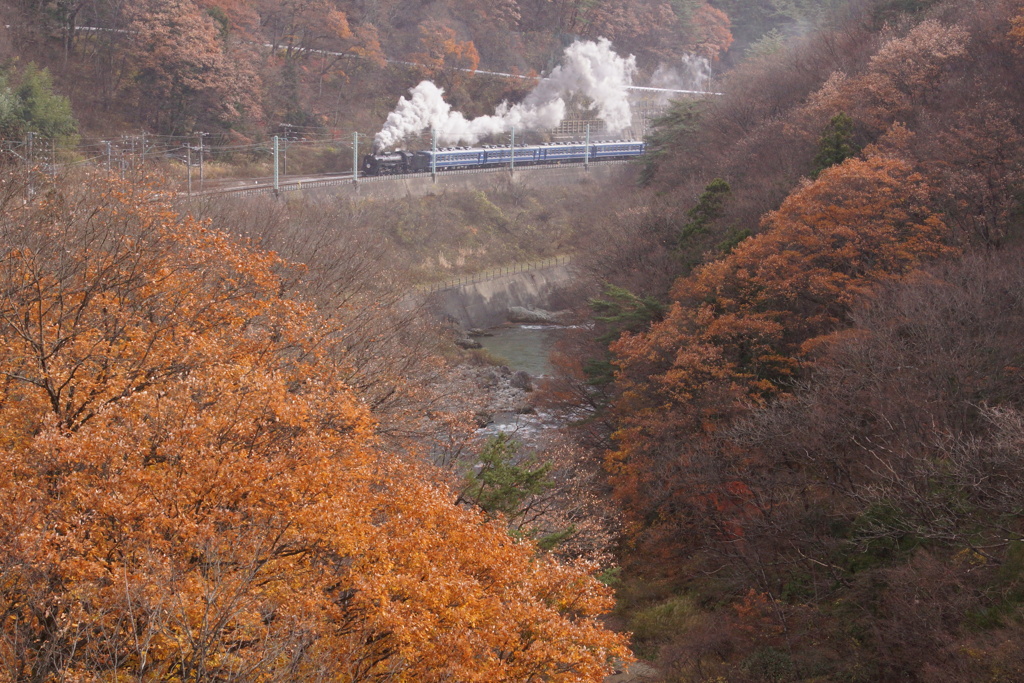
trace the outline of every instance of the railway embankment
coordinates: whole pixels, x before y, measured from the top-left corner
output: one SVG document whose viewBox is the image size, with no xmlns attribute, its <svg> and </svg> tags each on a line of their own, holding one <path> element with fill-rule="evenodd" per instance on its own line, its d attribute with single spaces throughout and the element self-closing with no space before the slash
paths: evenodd
<svg viewBox="0 0 1024 683">
<path fill-rule="evenodd" d="M 513 173 L 506 169 L 496 169 L 469 172 L 457 171 L 439 174 L 434 179 L 428 174 L 418 174 L 390 177 L 361 179 L 357 187 L 349 185 L 348 191 L 357 196 L 380 197 L 420 196 L 442 193 L 447 190 L 486 189 L 498 183 L 512 182 L 528 189 L 532 187 L 557 187 L 578 185 L 599 180 L 610 180 L 625 174 L 631 175 L 632 167 L 626 162 L 591 163 L 589 170 L 581 164 L 558 166 L 539 166 L 519 168 Z"/>
<path fill-rule="evenodd" d="M 434 177 L 426 173 L 375 177 L 362 177 L 356 182 L 346 176 L 319 177 L 315 176 L 282 178 L 279 184 L 279 195 L 288 200 L 308 195 L 325 195 L 373 198 L 383 199 L 440 194 L 449 190 L 486 189 L 498 184 L 511 182 L 526 189 L 533 187 L 561 187 L 578 185 L 596 181 L 614 180 L 621 177 L 633 177 L 633 162 L 619 161 L 592 162 L 588 168 L 582 164 L 518 167 L 513 171 L 503 168 L 440 172 Z M 233 187 L 225 187 L 200 194 L 224 194 L 242 196 L 274 194 L 274 186 L 265 178 L 252 184 L 240 181 Z"/>
</svg>

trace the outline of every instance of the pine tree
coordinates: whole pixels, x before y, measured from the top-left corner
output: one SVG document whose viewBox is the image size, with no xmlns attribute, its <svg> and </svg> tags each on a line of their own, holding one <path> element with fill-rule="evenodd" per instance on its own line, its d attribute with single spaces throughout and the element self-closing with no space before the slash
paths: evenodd
<svg viewBox="0 0 1024 683">
<path fill-rule="evenodd" d="M 811 178 L 817 178 L 822 171 L 832 166 L 836 165 L 857 154 L 859 150 L 853 139 L 853 119 L 845 113 L 841 112 L 832 117 L 826 126 L 819 141 L 819 150 L 813 161 L 814 168 L 811 174 Z"/>
</svg>

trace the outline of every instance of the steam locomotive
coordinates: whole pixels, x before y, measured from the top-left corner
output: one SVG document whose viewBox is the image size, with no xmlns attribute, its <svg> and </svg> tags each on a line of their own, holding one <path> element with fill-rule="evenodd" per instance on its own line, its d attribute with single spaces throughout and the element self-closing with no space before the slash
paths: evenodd
<svg viewBox="0 0 1024 683">
<path fill-rule="evenodd" d="M 368 176 L 376 176 L 451 170 L 508 166 L 513 163 L 513 150 L 510 146 L 483 145 L 478 147 L 456 147 L 414 152 L 400 150 L 379 154 L 368 154 L 364 157 L 361 173 Z M 589 145 L 580 142 L 558 143 L 545 143 L 537 145 L 516 145 L 514 149 L 514 165 L 577 163 L 588 161 L 620 160 L 634 158 L 643 154 L 645 149 L 644 141 L 613 141 L 593 142 Z"/>
</svg>

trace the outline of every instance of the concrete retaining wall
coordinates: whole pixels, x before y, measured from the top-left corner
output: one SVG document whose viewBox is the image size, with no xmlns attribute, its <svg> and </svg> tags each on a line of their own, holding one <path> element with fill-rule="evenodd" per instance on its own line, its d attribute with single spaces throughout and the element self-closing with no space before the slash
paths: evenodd
<svg viewBox="0 0 1024 683">
<path fill-rule="evenodd" d="M 518 170 L 513 174 L 503 168 L 482 172 L 454 172 L 438 175 L 435 183 L 429 174 L 385 177 L 361 180 L 357 186 L 350 182 L 326 187 L 289 189 L 281 194 L 287 199 L 297 195 L 320 196 L 328 195 L 373 198 L 393 198 L 441 194 L 448 190 L 463 190 L 486 189 L 510 182 L 527 187 L 573 186 L 601 180 L 625 178 L 635 174 L 635 166 L 629 163 L 605 162 L 591 164 L 588 172 L 582 165 L 526 167 Z"/>
<path fill-rule="evenodd" d="M 506 322 L 508 309 L 513 306 L 532 308 L 550 308 L 557 303 L 558 294 L 572 279 L 571 264 L 563 264 L 530 271 L 500 276 L 493 279 L 440 291 L 429 295 L 428 302 L 439 315 L 454 320 L 464 329 L 493 327 Z"/>
</svg>

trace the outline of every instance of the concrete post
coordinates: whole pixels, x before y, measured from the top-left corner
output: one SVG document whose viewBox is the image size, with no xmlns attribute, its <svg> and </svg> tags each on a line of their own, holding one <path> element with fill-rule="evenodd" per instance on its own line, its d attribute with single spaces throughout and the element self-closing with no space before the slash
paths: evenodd
<svg viewBox="0 0 1024 683">
<path fill-rule="evenodd" d="M 432 182 L 436 183 L 436 165 L 437 143 L 436 129 L 432 129 L 432 147 L 431 166 L 431 170 Z"/>
<path fill-rule="evenodd" d="M 275 135 L 273 138 L 273 189 L 276 196 L 279 192 L 279 138 Z"/>
<path fill-rule="evenodd" d="M 200 192 L 202 192 L 204 188 L 204 146 L 203 137 L 206 133 L 198 132 L 199 144 L 198 148 L 199 152 L 199 178 Z"/>
<path fill-rule="evenodd" d="M 353 182 L 358 186 L 359 172 L 359 163 L 358 142 L 359 136 L 358 132 L 353 132 Z"/>
<path fill-rule="evenodd" d="M 585 168 L 586 172 L 589 172 L 589 164 L 590 148 L 591 144 L 590 139 L 590 126 L 589 121 L 586 125 L 586 137 L 585 160 Z"/>
</svg>

